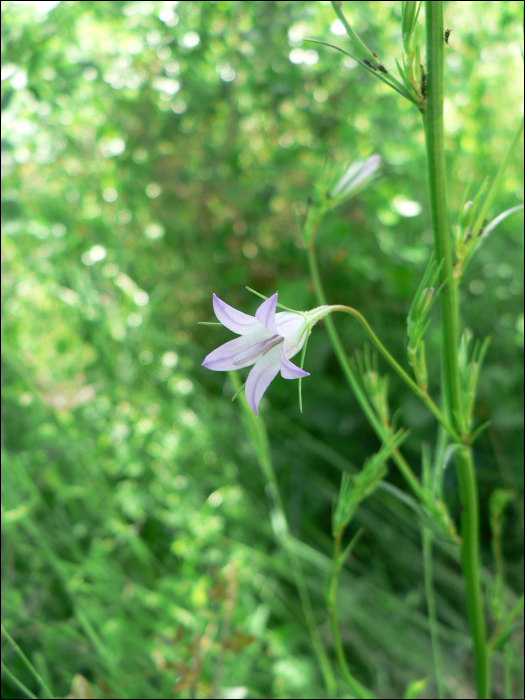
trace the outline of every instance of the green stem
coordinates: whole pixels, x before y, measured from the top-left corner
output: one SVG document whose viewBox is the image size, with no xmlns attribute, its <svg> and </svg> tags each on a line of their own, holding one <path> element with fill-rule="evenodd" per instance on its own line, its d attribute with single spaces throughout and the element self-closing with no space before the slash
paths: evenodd
<svg viewBox="0 0 525 700">
<path fill-rule="evenodd" d="M 488 193 L 486 198 L 472 227 L 472 235 L 476 236 L 483 227 L 483 223 L 492 205 L 502 186 L 504 174 L 512 156 L 514 155 L 524 131 L 524 119 L 522 118 L 520 125 L 517 130 L 497 173 Z"/>
<path fill-rule="evenodd" d="M 298 592 L 305 619 L 309 630 L 311 642 L 322 672 L 327 692 L 329 697 L 334 697 L 336 690 L 335 677 L 328 657 L 322 643 L 319 633 L 306 583 L 303 575 L 300 561 L 291 543 L 286 515 L 277 480 L 273 467 L 267 433 L 261 416 L 256 417 L 243 396 L 241 403 L 243 410 L 243 419 L 251 437 L 254 450 L 265 479 L 272 504 L 272 525 L 276 538 L 283 547 L 287 555 Z M 237 392 L 240 388 L 240 380 L 235 372 L 228 373 Z"/>
<path fill-rule="evenodd" d="M 1 627 L 1 631 L 30 672 L 41 686 L 45 694 L 45 698 L 54 698 L 55 696 L 45 682 L 41 676 L 22 651 L 17 643 L 12 638 L 2 624 Z M 36 697 L 21 684 L 5 666 L 4 669 L 10 677 L 24 692 L 28 692 L 30 697 Z"/>
<path fill-rule="evenodd" d="M 332 0 L 331 5 L 340 21 L 343 25 L 349 37 L 357 50 L 360 58 L 366 58 L 375 64 L 376 59 L 373 53 L 363 42 L 348 22 L 338 2 Z"/>
<path fill-rule="evenodd" d="M 32 699 L 38 700 L 38 696 L 35 695 L 13 674 L 11 672 L 3 662 L 1 662 L 1 666 L 2 670 L 8 678 L 12 681 L 13 685 L 16 685 L 25 696 Z"/>
<path fill-rule="evenodd" d="M 448 220 L 443 139 L 443 39 L 442 35 L 443 19 L 443 7 L 441 2 L 426 2 L 428 79 L 427 83 L 427 108 L 424 119 L 426 142 L 430 205 L 434 234 L 436 259 L 438 263 L 442 262 L 441 273 L 441 282 L 444 286 L 441 292 L 442 328 L 443 337 L 445 380 L 452 421 L 462 433 L 463 414 L 458 356 L 459 326 L 457 292 L 457 283 L 452 274 L 452 245 Z"/>
<path fill-rule="evenodd" d="M 408 100 L 417 106 L 418 102 L 406 89 L 404 84 L 397 79 L 392 73 L 388 72 L 388 78 L 385 78 L 384 74 L 377 70 L 378 62 L 377 57 L 365 44 L 354 30 L 347 20 L 338 2 L 332 0 L 331 4 L 337 16 L 344 27 L 357 53 L 357 58 L 349 54 L 345 50 L 327 43 L 317 41 L 317 43 L 324 43 L 345 53 L 355 60 L 359 61 L 365 67 L 377 78 L 391 87 Z M 368 66 L 365 62 L 368 62 Z"/>
<path fill-rule="evenodd" d="M 333 305 L 328 308 L 335 311 L 341 311 L 349 314 L 358 320 L 372 341 L 379 351 L 403 380 L 411 389 L 425 404 L 456 442 L 461 442 L 460 438 L 452 426 L 450 425 L 445 417 L 426 392 L 421 389 L 410 377 L 389 353 L 372 330 L 365 318 L 356 310 L 350 307 L 342 305 Z"/>
<path fill-rule="evenodd" d="M 389 79 L 385 78 L 383 73 L 376 71 L 364 62 L 365 59 L 361 60 L 340 47 L 324 41 L 309 38 L 303 40 L 324 45 L 339 51 L 348 56 L 358 63 L 376 78 L 393 89 L 416 106 L 419 106 L 419 102 L 411 96 L 409 92 L 405 90 L 402 84 L 390 73 L 388 73 Z"/>
<path fill-rule="evenodd" d="M 513 653 L 512 644 L 507 644 L 504 653 L 504 689 L 505 694 L 504 697 L 509 698 L 513 698 L 512 679 L 512 671 Z"/>
<path fill-rule="evenodd" d="M 445 692 L 442 668 L 441 651 L 439 639 L 439 630 L 437 621 L 436 606 L 433 578 L 432 545 L 433 534 L 430 528 L 423 526 L 423 551 L 424 571 L 425 587 L 431 639 L 434 667 L 438 691 L 438 698 L 441 699 L 445 697 Z"/>
<path fill-rule="evenodd" d="M 426 1 L 427 83 L 426 111 L 423 117 L 425 129 L 430 206 L 434 233 L 436 260 L 442 262 L 441 281 L 444 286 L 440 298 L 441 304 L 442 347 L 445 384 L 444 388 L 451 421 L 458 434 L 465 435 L 465 422 L 462 401 L 458 355 L 459 319 L 457 284 L 452 273 L 452 249 L 447 209 L 444 150 L 443 141 L 444 128 L 443 121 L 444 77 L 443 1 Z M 480 568 L 478 543 L 479 525 L 477 485 L 471 451 L 468 447 L 464 446 L 455 452 L 455 460 L 462 511 L 461 520 L 461 534 L 462 538 L 461 555 L 462 569 L 465 579 L 468 617 L 474 646 L 476 684 L 478 698 L 490 698 L 489 674 L 484 614 L 480 578 Z"/>
<path fill-rule="evenodd" d="M 345 678 L 355 698 L 372 699 L 376 697 L 356 680 L 352 675 L 348 667 L 341 640 L 338 626 L 336 610 L 336 602 L 337 586 L 339 573 L 342 563 L 341 550 L 341 546 L 344 527 L 341 527 L 338 532 L 334 540 L 333 566 L 332 575 L 327 594 L 327 605 L 331 623 L 334 645 L 339 664 Z"/>
<path fill-rule="evenodd" d="M 483 228 L 483 223 L 488 212 L 501 188 L 505 172 L 511 157 L 515 152 L 518 146 L 524 130 L 524 119 L 522 118 L 520 125 L 517 130 L 497 173 L 484 202 L 474 223 L 471 228 L 473 238 L 479 236 Z M 462 263 L 460 262 L 462 266 L 458 273 L 459 278 L 464 274 L 478 246 L 473 244 Z"/>
<path fill-rule="evenodd" d="M 498 624 L 489 642 L 489 648 L 490 652 L 501 643 L 502 638 L 506 634 L 508 629 L 523 609 L 524 605 L 524 595 L 522 594 L 520 598 L 512 610 L 507 615 L 502 623 Z"/>
</svg>

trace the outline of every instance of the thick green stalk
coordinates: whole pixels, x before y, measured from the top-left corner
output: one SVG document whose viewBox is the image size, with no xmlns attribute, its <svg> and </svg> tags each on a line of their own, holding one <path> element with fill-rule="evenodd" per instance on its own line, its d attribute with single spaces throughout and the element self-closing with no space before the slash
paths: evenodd
<svg viewBox="0 0 525 700">
<path fill-rule="evenodd" d="M 430 205 L 435 245 L 436 260 L 441 264 L 441 282 L 444 286 L 441 293 L 443 355 L 447 396 L 451 410 L 451 419 L 460 433 L 464 432 L 462 402 L 458 356 L 459 330 L 457 284 L 452 273 L 452 244 L 448 220 L 443 135 L 444 62 L 443 19 L 443 11 L 442 2 L 426 2 L 427 46 L 427 100 L 424 118 Z"/>
<path fill-rule="evenodd" d="M 442 261 L 441 282 L 444 286 L 440 297 L 441 307 L 442 347 L 445 385 L 444 391 L 452 423 L 458 434 L 465 436 L 466 430 L 462 401 L 458 355 L 459 331 L 459 318 L 457 284 L 453 274 L 452 257 L 452 245 L 448 220 L 443 137 L 444 61 L 444 25 L 442 1 L 426 1 L 427 80 L 427 98 L 424 116 L 430 205 L 435 244 L 435 252 L 438 263 Z M 471 451 L 466 445 L 454 452 L 462 510 L 461 521 L 461 559 L 466 588 L 467 608 L 474 649 L 476 684 L 478 698 L 489 698 L 488 663 L 485 624 L 480 579 L 479 547 L 478 543 L 479 523 L 477 486 Z"/>
</svg>

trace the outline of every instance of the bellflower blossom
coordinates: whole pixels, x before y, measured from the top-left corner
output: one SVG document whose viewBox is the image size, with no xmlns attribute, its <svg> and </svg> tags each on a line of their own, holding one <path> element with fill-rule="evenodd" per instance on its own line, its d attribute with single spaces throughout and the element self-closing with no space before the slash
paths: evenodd
<svg viewBox="0 0 525 700">
<path fill-rule="evenodd" d="M 278 372 L 286 379 L 293 379 L 307 376 L 310 374 L 289 361 L 302 348 L 311 327 L 324 313 L 318 313 L 327 307 L 323 307 L 301 314 L 290 312 L 276 312 L 278 294 L 276 293 L 261 304 L 253 316 L 248 315 L 228 305 L 213 294 L 213 306 L 216 317 L 227 328 L 240 336 L 224 344 L 207 355 L 201 365 L 215 371 L 235 370 L 253 365 L 246 382 L 245 393 L 248 404 L 257 416 L 259 403 L 265 391 Z"/>
</svg>

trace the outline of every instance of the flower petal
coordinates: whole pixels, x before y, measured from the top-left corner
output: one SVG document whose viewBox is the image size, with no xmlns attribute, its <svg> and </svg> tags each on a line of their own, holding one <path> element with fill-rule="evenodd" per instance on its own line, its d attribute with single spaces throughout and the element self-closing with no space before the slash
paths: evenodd
<svg viewBox="0 0 525 700">
<path fill-rule="evenodd" d="M 281 355 L 280 366 L 281 376 L 286 379 L 296 379 L 302 377 L 309 376 L 309 373 L 303 370 L 297 366 L 287 359 L 285 352 L 285 348 L 283 344 Z"/>
<path fill-rule="evenodd" d="M 263 325 L 274 333 L 280 333 L 277 329 L 275 318 L 275 311 L 278 297 L 278 293 L 275 293 L 260 305 L 255 314 L 256 319 Z"/>
<path fill-rule="evenodd" d="M 261 326 L 261 333 L 256 332 L 243 336 L 238 337 L 222 345 L 207 355 L 201 365 L 215 371 L 238 370 L 240 367 L 252 365 L 258 358 L 247 356 L 247 361 L 240 364 L 233 364 L 233 361 L 242 353 L 247 353 L 252 347 L 265 338 L 268 334 L 268 330 Z"/>
<path fill-rule="evenodd" d="M 300 342 L 297 345 L 297 334 L 292 335 L 285 339 L 284 348 L 286 356 L 289 359 L 298 353 L 302 348 L 305 342 L 306 338 L 308 334 L 307 331 L 302 335 Z"/>
<path fill-rule="evenodd" d="M 278 333 L 285 337 L 286 356 L 289 358 L 294 356 L 302 347 L 305 341 L 307 334 L 306 329 L 301 338 L 301 341 L 297 344 L 299 332 L 303 329 L 305 322 L 305 318 L 298 314 L 291 312 L 280 312 L 275 316 Z"/>
<path fill-rule="evenodd" d="M 254 329 L 258 324 L 257 319 L 253 316 L 248 315 L 230 306 L 221 300 L 213 293 L 213 306 L 216 317 L 224 326 L 233 332 L 240 335 L 244 335 Z"/>
<path fill-rule="evenodd" d="M 260 357 L 250 372 L 247 379 L 245 389 L 245 393 L 248 404 L 257 416 L 258 414 L 258 405 L 265 391 L 280 370 L 281 364 L 281 350 L 279 346 L 275 346 L 264 355 Z"/>
</svg>

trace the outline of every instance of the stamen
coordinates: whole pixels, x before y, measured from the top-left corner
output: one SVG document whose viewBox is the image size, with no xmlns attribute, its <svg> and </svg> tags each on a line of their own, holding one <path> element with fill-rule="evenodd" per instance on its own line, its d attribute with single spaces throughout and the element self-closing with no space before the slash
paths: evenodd
<svg viewBox="0 0 525 700">
<path fill-rule="evenodd" d="M 270 350 L 284 341 L 284 337 L 277 334 L 265 339 L 237 355 L 233 361 L 233 364 L 237 366 L 241 366 L 259 356 L 265 355 Z"/>
</svg>

